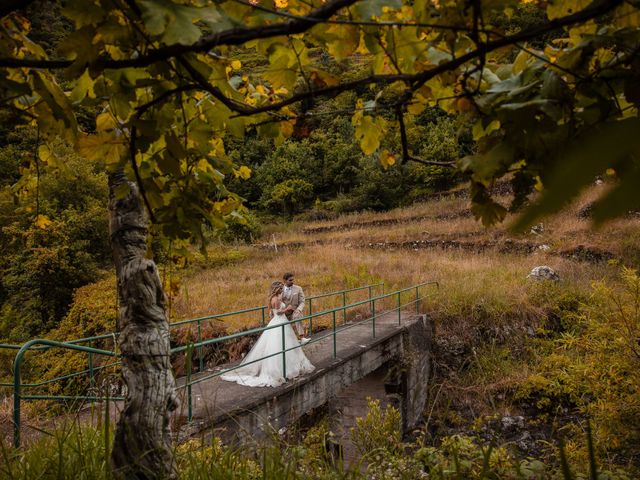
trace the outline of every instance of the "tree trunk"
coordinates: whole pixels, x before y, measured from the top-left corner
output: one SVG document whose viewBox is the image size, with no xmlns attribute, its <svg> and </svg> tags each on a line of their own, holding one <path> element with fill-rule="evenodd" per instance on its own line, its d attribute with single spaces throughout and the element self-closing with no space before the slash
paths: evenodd
<svg viewBox="0 0 640 480">
<path fill-rule="evenodd" d="M 119 303 L 120 307 L 118 320 L 119 346 L 122 357 L 122 373 L 127 389 L 124 409 L 117 424 L 111 460 L 114 477 L 125 479 L 166 479 L 177 478 L 176 468 L 172 452 L 168 414 L 178 406 L 170 360 L 169 328 L 165 310 L 165 298 L 157 268 L 153 260 L 145 258 L 147 247 L 147 216 L 139 196 L 137 185 L 127 179 L 123 172 L 110 174 L 110 236 L 117 277 Z M 125 198 L 116 199 L 114 193 L 116 189 L 128 185 L 129 191 Z"/>
</svg>

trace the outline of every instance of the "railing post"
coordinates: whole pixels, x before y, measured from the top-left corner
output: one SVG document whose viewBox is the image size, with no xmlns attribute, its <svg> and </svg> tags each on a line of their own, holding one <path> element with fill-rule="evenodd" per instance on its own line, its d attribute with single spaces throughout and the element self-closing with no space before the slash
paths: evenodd
<svg viewBox="0 0 640 480">
<path fill-rule="evenodd" d="M 188 422 L 192 421 L 193 414 L 192 397 L 191 373 L 192 367 L 192 361 L 193 343 L 186 351 L 187 360 L 186 364 L 187 370 L 187 385 L 188 407 Z"/>
<path fill-rule="evenodd" d="M 309 337 L 312 335 L 313 331 L 313 315 L 312 304 L 312 300 L 313 299 L 309 298 Z"/>
<path fill-rule="evenodd" d="M 373 299 L 372 304 L 372 330 L 373 338 L 377 337 L 376 336 L 375 326 L 376 320 L 376 314 L 375 303 L 375 299 Z"/>
<path fill-rule="evenodd" d="M 368 297 L 371 301 L 372 295 L 372 286 L 370 286 L 368 287 L 368 291 L 369 297 Z M 372 304 L 371 302 L 370 306 L 370 310 L 371 312 L 373 311 Z"/>
<path fill-rule="evenodd" d="M 13 419 L 14 427 L 13 438 L 14 448 L 20 448 L 20 433 L 21 411 L 21 367 L 24 345 L 17 354 L 14 364 L 14 398 Z"/>
<path fill-rule="evenodd" d="M 397 302 L 398 320 L 398 325 L 401 325 L 401 304 L 400 291 L 398 291 L 397 296 Z"/>
<path fill-rule="evenodd" d="M 199 319 L 197 323 L 198 344 L 199 366 L 199 372 L 204 372 L 203 348 L 201 344 L 202 340 L 201 335 L 201 322 Z"/>
<path fill-rule="evenodd" d="M 261 309 L 262 318 L 261 321 L 261 326 L 264 326 L 265 324 L 265 309 L 267 308 L 263 306 Z"/>
<path fill-rule="evenodd" d="M 283 324 L 281 329 L 282 337 L 282 354 L 283 374 L 283 378 L 287 379 L 286 378 L 286 353 L 285 332 L 285 324 Z"/>
<path fill-rule="evenodd" d="M 333 318 L 332 322 L 333 326 L 333 357 L 336 358 L 337 356 L 337 342 L 336 321 L 336 310 L 333 310 Z"/>
<path fill-rule="evenodd" d="M 420 313 L 419 302 L 420 304 L 419 292 L 419 288 L 420 287 L 416 286 L 416 314 L 418 314 Z"/>
<path fill-rule="evenodd" d="M 88 366 L 90 378 L 90 388 L 93 389 L 95 383 L 94 378 L 93 356 L 93 352 L 89 352 L 88 355 Z M 89 341 L 89 347 L 93 348 L 93 341 Z"/>
</svg>

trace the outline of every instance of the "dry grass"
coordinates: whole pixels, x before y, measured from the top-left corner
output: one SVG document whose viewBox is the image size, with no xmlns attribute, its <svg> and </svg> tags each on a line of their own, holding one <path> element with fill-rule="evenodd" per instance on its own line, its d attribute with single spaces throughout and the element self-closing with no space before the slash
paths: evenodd
<svg viewBox="0 0 640 480">
<path fill-rule="evenodd" d="M 457 197 L 443 198 L 405 208 L 382 213 L 367 212 L 347 215 L 331 221 L 299 223 L 271 226 L 264 240 L 273 247 L 215 247 L 211 267 L 205 262 L 201 269 L 183 273 L 182 289 L 173 302 L 175 318 L 188 318 L 263 305 L 269 284 L 287 271 L 293 271 L 308 295 L 344 289 L 371 283 L 384 282 L 388 291 L 429 280 L 440 281 L 441 289 L 430 299 L 429 308 L 441 318 L 454 318 L 480 311 L 502 316 L 534 308 L 527 303 L 530 284 L 525 277 L 532 267 L 546 263 L 559 272 L 564 282 L 587 287 L 591 281 L 611 274 L 616 269 L 605 262 L 593 263 L 573 260 L 569 252 L 580 245 L 603 252 L 614 258 L 625 258 L 640 251 L 640 218 L 617 219 L 599 230 L 593 230 L 590 221 L 578 215 L 599 193 L 595 186 L 559 215 L 544 220 L 542 233 L 513 234 L 503 225 L 486 229 L 468 214 L 468 199 Z M 462 242 L 466 248 L 398 248 L 400 244 L 418 240 Z M 234 330 L 259 323 L 259 312 L 226 319 L 227 330 Z M 531 244 L 534 252 L 527 254 L 502 254 L 510 241 Z M 305 233 L 318 228 L 339 228 L 335 230 Z M 365 248 L 371 243 L 382 243 L 379 249 Z M 549 251 L 535 250 L 537 245 L 548 245 Z"/>
</svg>

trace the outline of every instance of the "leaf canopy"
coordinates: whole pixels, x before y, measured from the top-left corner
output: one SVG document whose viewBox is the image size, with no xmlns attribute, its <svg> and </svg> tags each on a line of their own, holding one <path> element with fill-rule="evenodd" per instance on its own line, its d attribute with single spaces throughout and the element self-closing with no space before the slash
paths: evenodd
<svg viewBox="0 0 640 480">
<path fill-rule="evenodd" d="M 74 25 L 52 55 L 32 40 L 28 13 L 16 9 L 3 18 L 0 33 L 0 103 L 25 124 L 37 125 L 45 144 L 61 136 L 88 159 L 100 160 L 108 172 L 122 169 L 139 183 L 159 229 L 169 238 L 202 239 L 202 224 L 218 226 L 242 208 L 242 200 L 227 189 L 226 178 L 247 178 L 251 172 L 233 163 L 223 148 L 226 135 L 242 138 L 248 130 L 280 143 L 294 134 L 312 105 L 345 91 L 355 92 L 360 99 L 351 115 L 361 149 L 366 155 L 376 155 L 384 167 L 414 159 L 402 129 L 427 107 L 437 105 L 451 115 L 462 116 L 471 127 L 478 151 L 456 163 L 471 178 L 473 211 L 486 225 L 503 220 L 508 209 L 492 201 L 487 189 L 499 178 L 510 174 L 516 181 L 514 209 L 541 183 L 548 191 L 540 203 L 521 218 L 520 227 L 569 200 L 603 170 L 614 168 L 619 182 L 596 210 L 598 221 L 637 205 L 638 155 L 637 130 L 640 76 L 640 4 L 635 1 L 553 1 L 546 4 L 546 18 L 526 28 L 512 30 L 494 25 L 510 18 L 521 2 L 502 0 L 472 4 L 463 0 L 387 2 L 350 0 L 266 2 L 187 0 L 138 0 L 125 2 L 68 0 L 63 13 Z M 80 128 L 75 115 L 88 108 L 96 112 L 94 128 Z M 250 68 L 234 56 L 239 46 L 261 59 Z M 400 129 L 401 151 L 393 151 L 386 138 Z M 347 64 L 359 67 L 338 75 L 326 66 Z"/>
</svg>

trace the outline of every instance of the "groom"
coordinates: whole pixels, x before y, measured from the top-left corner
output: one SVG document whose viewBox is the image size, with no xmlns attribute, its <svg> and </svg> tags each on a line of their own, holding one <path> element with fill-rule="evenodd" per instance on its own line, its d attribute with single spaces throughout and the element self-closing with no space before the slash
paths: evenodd
<svg viewBox="0 0 640 480">
<path fill-rule="evenodd" d="M 296 320 L 304 316 L 305 298 L 304 292 L 300 286 L 294 284 L 294 273 L 285 273 L 283 277 L 284 283 L 284 288 L 282 298 L 288 311 L 286 314 L 288 319 L 292 321 Z M 304 338 L 305 333 L 305 329 L 301 321 L 294 324 L 294 328 L 300 336 L 300 340 L 305 343 L 310 339 Z"/>
</svg>

